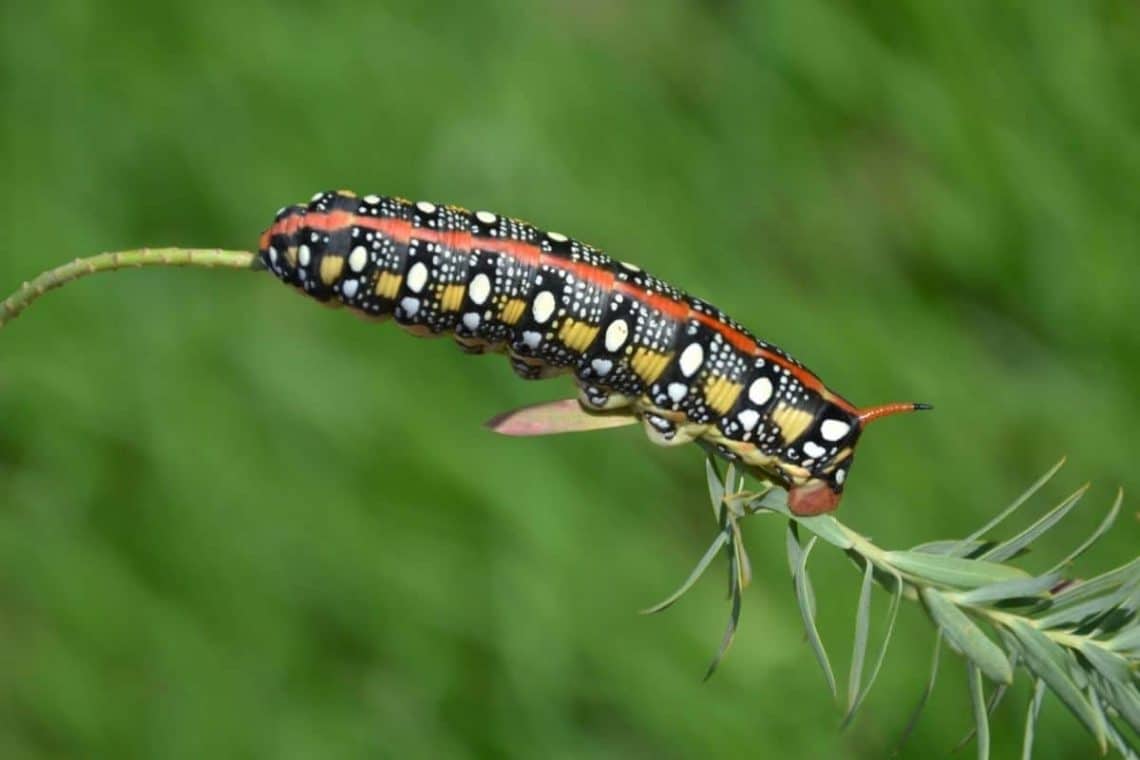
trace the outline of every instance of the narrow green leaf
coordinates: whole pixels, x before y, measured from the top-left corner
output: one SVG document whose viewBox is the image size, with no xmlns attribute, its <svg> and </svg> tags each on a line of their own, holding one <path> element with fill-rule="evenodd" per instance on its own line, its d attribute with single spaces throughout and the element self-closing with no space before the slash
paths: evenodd
<svg viewBox="0 0 1140 760">
<path fill-rule="evenodd" d="M 1090 599 L 1078 604 L 1062 608 L 1036 618 L 1035 623 L 1038 627 L 1044 630 L 1062 627 L 1072 627 L 1081 622 L 1116 606 L 1123 599 L 1118 589 L 1116 593 Z M 1116 596 L 1121 598 L 1115 600 Z"/>
<path fill-rule="evenodd" d="M 717 535 L 713 542 L 683 584 L 672 594 L 662 601 L 648 608 L 641 610 L 641 614 L 654 614 L 660 612 L 669 607 L 684 595 L 692 587 L 705 571 L 721 547 L 727 543 L 728 535 L 722 530 Z"/>
<path fill-rule="evenodd" d="M 730 581 L 731 585 L 730 589 L 731 607 L 729 620 L 719 648 L 707 669 L 703 679 L 707 681 L 713 674 L 734 640 L 735 633 L 738 627 L 742 604 L 741 599 L 740 587 L 734 581 Z M 739 577 L 735 567 L 737 559 L 734 552 L 730 552 L 729 561 L 730 578 Z"/>
<path fill-rule="evenodd" d="M 1114 684 L 1126 684 L 1132 679 L 1131 663 L 1123 657 L 1102 647 L 1090 639 L 1083 639 L 1080 645 L 1079 650 L 1081 654 L 1102 677 Z"/>
<path fill-rule="evenodd" d="M 1046 629 L 1087 623 L 1090 619 L 1094 620 L 1112 611 L 1122 604 L 1135 592 L 1140 588 L 1140 573 L 1137 573 L 1135 578 L 1129 579 L 1126 584 L 1109 593 L 1093 597 L 1079 603 L 1057 609 L 1052 608 L 1049 613 L 1038 618 L 1034 621 L 1039 628 Z"/>
<path fill-rule="evenodd" d="M 912 551 L 891 551 L 885 553 L 884 559 L 904 574 L 921 580 L 927 583 L 959 589 L 970 589 L 1004 581 L 1029 578 L 1029 574 L 1019 568 L 980 560 L 974 560 L 948 556 L 933 555 Z"/>
<path fill-rule="evenodd" d="M 1140 760 L 1140 756 L 1134 746 L 1119 733 L 1110 722 L 1106 727 L 1109 740 L 1115 748 L 1125 760 Z"/>
<path fill-rule="evenodd" d="M 804 547 L 797 572 L 795 576 L 795 587 L 808 640 L 823 671 L 833 698 L 837 697 L 837 689 L 836 680 L 825 649 L 816 628 L 814 617 L 815 610 L 814 599 L 810 594 L 810 584 L 807 573 L 807 562 L 811 551 L 817 540 L 814 535 Z"/>
<path fill-rule="evenodd" d="M 973 663 L 968 660 L 966 664 L 969 690 L 973 711 L 977 741 L 979 760 L 988 760 L 990 743 L 987 708 L 981 670 Z"/>
<path fill-rule="evenodd" d="M 1030 598 L 1044 595 L 1062 579 L 1061 573 L 1053 573 L 1035 578 L 1028 578 L 999 582 L 979 587 L 970 591 L 950 595 L 958 604 L 968 606 L 985 605 L 1004 600 Z"/>
<path fill-rule="evenodd" d="M 907 724 L 891 755 L 896 757 L 916 726 L 921 715 L 934 689 L 940 662 L 941 645 L 943 638 L 940 630 L 936 637 L 929 678 L 925 688 L 917 704 L 912 712 Z"/>
<path fill-rule="evenodd" d="M 737 585 L 742 590 L 747 588 L 751 583 L 753 575 L 751 562 L 746 550 L 738 523 L 734 522 L 732 526 L 732 531 L 733 549 L 737 558 Z"/>
<path fill-rule="evenodd" d="M 781 488 L 773 488 L 758 498 L 754 499 L 748 503 L 748 509 L 753 512 L 765 510 L 778 513 L 790 518 L 794 518 L 793 517 L 787 504 L 787 494 L 785 490 Z"/>
<path fill-rule="evenodd" d="M 975 623 L 943 594 L 929 587 L 921 589 L 921 596 L 929 613 L 949 643 L 974 663 L 989 678 L 998 683 L 1012 683 L 1012 667 L 1003 650 L 987 637 Z"/>
<path fill-rule="evenodd" d="M 939 540 L 925 543 L 912 547 L 911 551 L 933 554 L 965 557 L 981 549 L 987 549 L 995 542 L 980 540 L 965 542 L 958 540 Z"/>
<path fill-rule="evenodd" d="M 1089 598 L 1126 584 L 1135 577 L 1140 576 L 1140 557 L 1091 579 L 1074 584 L 1054 595 L 1054 608 L 1077 603 Z"/>
<path fill-rule="evenodd" d="M 823 514 L 810 517 L 803 517 L 793 516 L 796 521 L 825 541 L 843 550 L 847 550 L 853 546 L 852 541 L 841 524 L 831 514 Z"/>
<path fill-rule="evenodd" d="M 730 494 L 737 493 L 742 489 L 743 483 L 743 476 L 737 477 L 735 462 L 729 462 L 726 468 L 726 472 L 724 482 L 726 493 Z"/>
<path fill-rule="evenodd" d="M 1078 558 L 1100 538 L 1106 533 L 1115 521 L 1121 509 L 1124 494 L 1123 489 L 1119 489 L 1117 496 L 1109 512 L 1090 537 L 1067 556 L 1051 568 L 1049 572 L 1058 571 Z"/>
<path fill-rule="evenodd" d="M 1090 706 L 1097 728 L 1094 733 L 1099 736 L 1107 737 L 1107 727 L 1109 723 L 1095 687 L 1090 684 L 1086 690 L 1086 696 L 1087 702 Z M 1107 749 L 1107 743 L 1102 749 L 1102 755 Z"/>
<path fill-rule="evenodd" d="M 982 559 L 999 562 L 1009 559 L 1028 546 L 1062 519 L 1078 504 L 1089 488 L 1086 484 L 1019 534 L 1010 539 L 999 544 L 982 555 Z"/>
<path fill-rule="evenodd" d="M 1140 607 L 1140 580 L 1135 584 L 1130 584 L 1129 592 L 1116 608 L 1109 610 L 1092 620 L 1084 622 L 1073 632 L 1084 635 L 1100 634 L 1106 636 L 1111 636 L 1127 628 L 1137 620 L 1137 612 Z"/>
<path fill-rule="evenodd" d="M 1112 650 L 1118 652 L 1135 653 L 1140 654 L 1140 624 L 1136 624 L 1131 627 L 1125 629 L 1118 634 L 1105 645 Z"/>
<path fill-rule="evenodd" d="M 1032 485 L 1009 506 L 981 528 L 960 541 L 959 544 L 963 546 L 983 537 L 999 524 L 1011 515 L 1051 480 L 1067 460 L 1063 458 Z M 948 553 L 961 556 L 966 553 L 960 547 Z"/>
<path fill-rule="evenodd" d="M 796 580 L 803 557 L 803 550 L 799 543 L 798 524 L 793 520 L 789 520 L 786 536 L 789 568 L 793 581 L 793 588 L 795 588 Z M 811 616 L 814 620 L 816 611 L 814 590 L 808 577 L 805 581 L 808 608 Z"/>
<path fill-rule="evenodd" d="M 1086 727 L 1095 737 L 1102 754 L 1106 751 L 1106 742 L 1097 722 L 1095 714 L 1078 686 L 1069 675 L 1065 652 L 1042 632 L 1021 619 L 1011 619 L 1006 625 L 1007 630 L 1011 633 L 1019 648 L 1026 665 L 1034 674 L 1047 683 L 1050 689 Z"/>
<path fill-rule="evenodd" d="M 848 712 L 853 709 L 861 689 L 862 674 L 867 648 L 869 628 L 869 617 L 874 575 L 874 566 L 870 561 L 866 561 L 863 580 L 857 609 L 852 659 L 848 683 Z"/>
<path fill-rule="evenodd" d="M 1081 663 L 1071 649 L 1057 645 L 1062 653 L 1064 661 L 1069 676 L 1078 689 L 1084 690 L 1088 685 L 1090 681 L 1090 676 L 1095 677 L 1096 675 L 1095 671 L 1086 671 Z"/>
<path fill-rule="evenodd" d="M 1010 684 L 997 684 L 992 692 L 990 697 L 987 702 L 986 710 L 987 716 L 992 717 L 994 711 L 998 705 L 1009 692 L 1010 688 Z M 971 728 L 961 740 L 953 748 L 952 753 L 956 752 L 972 740 L 976 734 L 976 728 Z M 1011 664 L 1014 670 L 1017 668 L 1018 662 L 1015 654 L 1011 659 Z"/>
<path fill-rule="evenodd" d="M 1108 684 L 1106 690 L 1110 702 L 1124 721 L 1129 725 L 1134 732 L 1140 735 L 1140 692 L 1135 685 L 1123 684 Z"/>
<path fill-rule="evenodd" d="M 1029 704 L 1027 713 L 1022 752 L 1022 760 L 1032 760 L 1032 750 L 1036 724 L 1047 686 L 1042 679 L 1038 678 L 1035 682 L 1034 692 Z"/>
<path fill-rule="evenodd" d="M 903 585 L 902 579 L 896 576 L 896 580 L 887 616 L 887 623 L 882 643 L 875 664 L 865 686 L 854 703 L 849 709 L 840 728 L 845 728 L 850 724 L 859 708 L 869 693 L 883 665 L 889 646 L 901 604 Z"/>
<path fill-rule="evenodd" d="M 706 477 L 709 494 L 715 519 L 719 520 L 724 501 L 725 489 L 712 457 L 706 458 Z"/>
</svg>

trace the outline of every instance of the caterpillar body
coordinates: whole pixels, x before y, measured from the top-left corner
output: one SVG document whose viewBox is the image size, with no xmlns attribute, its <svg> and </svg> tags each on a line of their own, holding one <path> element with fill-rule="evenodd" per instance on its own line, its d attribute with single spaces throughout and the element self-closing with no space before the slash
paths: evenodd
<svg viewBox="0 0 1140 760">
<path fill-rule="evenodd" d="M 578 401 L 586 414 L 615 413 L 640 421 L 652 442 L 668 446 L 695 441 L 787 487 L 792 511 L 809 515 L 837 508 L 861 432 L 868 423 L 883 416 L 929 406 L 905 403 L 860 409 L 826 387 L 815 374 L 778 347 L 757 338 L 723 312 L 631 264 L 616 261 L 590 245 L 503 215 L 426 202 L 340 191 L 317 193 L 308 204 L 283 207 L 259 240 L 259 259 L 274 275 L 315 300 L 380 319 L 391 318 L 404 329 L 421 336 L 451 335 L 465 352 L 506 352 L 517 375 L 533 380 L 570 372 L 578 385 Z"/>
</svg>

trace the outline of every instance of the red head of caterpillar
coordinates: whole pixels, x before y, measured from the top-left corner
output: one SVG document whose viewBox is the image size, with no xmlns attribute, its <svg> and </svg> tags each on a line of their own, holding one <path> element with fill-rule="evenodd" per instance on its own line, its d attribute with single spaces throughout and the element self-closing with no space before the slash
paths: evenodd
<svg viewBox="0 0 1140 760">
<path fill-rule="evenodd" d="M 516 373 L 528 380 L 569 373 L 577 383 L 579 408 L 573 414 L 564 403 L 497 417 L 492 426 L 503 433 L 532 434 L 596 428 L 640 420 L 652 441 L 665 446 L 694 441 L 788 488 L 790 508 L 798 514 L 816 514 L 837 508 L 862 430 L 875 419 L 929 406 L 909 403 L 859 409 L 826 387 L 816 375 L 779 348 L 757 338 L 723 312 L 629 263 L 616 261 L 595 248 L 561 234 L 491 212 L 343 191 L 318 193 L 306 204 L 283 208 L 260 239 L 259 259 L 273 274 L 316 300 L 345 307 L 371 317 L 389 317 L 416 335 L 450 335 L 466 352 L 506 352 Z"/>
</svg>

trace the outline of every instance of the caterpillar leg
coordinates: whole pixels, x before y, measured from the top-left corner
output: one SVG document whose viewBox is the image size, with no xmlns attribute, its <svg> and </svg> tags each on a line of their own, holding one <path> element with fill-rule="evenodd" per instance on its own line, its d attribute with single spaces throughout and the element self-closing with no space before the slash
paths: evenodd
<svg viewBox="0 0 1140 760">
<path fill-rule="evenodd" d="M 611 411 L 631 406 L 633 400 L 622 394 L 612 392 L 604 388 L 586 383 L 579 384 L 578 400 L 584 408 L 590 411 Z"/>
<path fill-rule="evenodd" d="M 489 351 L 489 344 L 485 341 L 481 339 L 455 336 L 454 340 L 457 346 L 465 353 L 472 355 L 480 355 Z"/>
<path fill-rule="evenodd" d="M 522 356 L 513 352 L 509 352 L 510 361 L 512 369 L 520 378 L 528 380 L 539 380 L 557 376 L 566 372 L 567 368 L 554 366 L 535 358 Z"/>
<path fill-rule="evenodd" d="M 699 437 L 706 426 L 687 424 L 683 421 L 679 423 L 655 411 L 648 410 L 643 412 L 641 416 L 645 432 L 650 441 L 661 446 L 675 446 L 691 442 Z"/>
</svg>

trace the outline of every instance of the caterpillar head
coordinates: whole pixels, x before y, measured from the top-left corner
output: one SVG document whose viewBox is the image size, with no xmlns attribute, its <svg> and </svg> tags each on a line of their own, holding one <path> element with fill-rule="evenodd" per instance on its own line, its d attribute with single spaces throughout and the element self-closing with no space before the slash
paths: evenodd
<svg viewBox="0 0 1140 760">
<path fill-rule="evenodd" d="M 831 512 L 838 508 L 843 488 L 842 475 L 837 478 L 834 472 L 829 475 L 814 476 L 797 485 L 792 486 L 788 493 L 788 506 L 792 513 L 801 516 L 809 516 Z M 849 466 L 851 460 L 850 456 L 845 464 Z M 846 470 L 836 470 L 842 473 Z"/>
<path fill-rule="evenodd" d="M 890 415 L 933 408 L 928 404 L 910 403 L 896 403 L 844 413 L 838 406 L 830 405 L 817 418 L 817 425 L 813 426 L 810 437 L 805 438 L 802 447 L 805 456 L 817 455 L 807 477 L 793 478 L 788 493 L 788 506 L 793 514 L 804 516 L 816 515 L 833 511 L 838 508 L 844 486 L 854 458 L 854 449 L 864 428 L 873 421 Z"/>
</svg>

